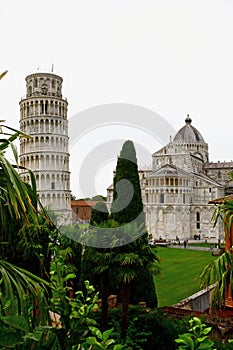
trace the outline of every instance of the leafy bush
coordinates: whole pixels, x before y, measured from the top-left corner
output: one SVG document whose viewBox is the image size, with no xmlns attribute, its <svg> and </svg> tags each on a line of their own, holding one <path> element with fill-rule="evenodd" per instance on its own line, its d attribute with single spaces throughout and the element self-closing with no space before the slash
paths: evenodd
<svg viewBox="0 0 233 350">
<path fill-rule="evenodd" d="M 179 337 L 175 340 L 179 345 L 179 350 L 186 349 L 194 350 L 203 349 L 209 350 L 214 349 L 214 341 L 213 341 L 209 338 L 209 334 L 212 328 L 211 327 L 207 327 L 205 323 L 204 323 L 197 317 L 193 317 L 189 322 L 190 326 L 189 331 L 182 334 L 179 334 Z"/>
<path fill-rule="evenodd" d="M 178 335 L 180 336 L 175 340 L 179 345 L 178 350 L 186 349 L 195 350 L 201 349 L 212 350 L 210 349 L 217 350 L 233 350 L 233 340 L 229 339 L 225 344 L 213 340 L 210 333 L 213 327 L 208 327 L 202 320 L 197 317 L 193 317 L 189 322 L 189 327 L 188 332 L 183 333 Z"/>
<path fill-rule="evenodd" d="M 157 309 L 149 309 L 138 306 L 131 306 L 129 309 L 129 325 L 126 337 L 126 345 L 135 350 L 150 350 L 154 349 L 165 350 L 170 349 L 168 350 L 178 349 L 175 341 L 179 333 L 184 333 L 187 329 L 188 320 L 186 319 L 181 320 L 169 317 L 161 311 Z M 109 327 L 113 326 L 117 330 L 117 325 L 121 318 L 121 314 L 119 309 L 115 309 L 109 312 Z M 114 333 L 114 339 L 120 342 L 121 341 L 119 333 Z"/>
</svg>

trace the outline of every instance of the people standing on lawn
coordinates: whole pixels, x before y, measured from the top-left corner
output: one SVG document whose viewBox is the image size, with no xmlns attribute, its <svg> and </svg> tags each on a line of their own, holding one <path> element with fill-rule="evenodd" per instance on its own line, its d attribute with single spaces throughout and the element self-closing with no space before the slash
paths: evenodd
<svg viewBox="0 0 233 350">
<path fill-rule="evenodd" d="M 185 239 L 183 243 L 184 245 L 184 249 L 186 249 L 187 243 L 187 241 Z"/>
</svg>

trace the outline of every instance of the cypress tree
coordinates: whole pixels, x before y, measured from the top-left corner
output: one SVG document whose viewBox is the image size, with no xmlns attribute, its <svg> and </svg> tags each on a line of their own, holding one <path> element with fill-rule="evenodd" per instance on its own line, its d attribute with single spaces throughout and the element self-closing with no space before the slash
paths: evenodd
<svg viewBox="0 0 233 350">
<path fill-rule="evenodd" d="M 121 226 L 125 226 L 126 229 L 124 234 L 131 237 L 135 234 L 134 230 L 141 233 L 135 241 L 115 248 L 107 248 L 103 249 L 99 248 L 86 247 L 82 262 L 81 282 L 84 277 L 90 280 L 100 292 L 100 296 L 104 301 L 108 292 L 117 294 L 122 303 L 124 316 L 122 320 L 123 336 L 127 325 L 127 313 L 129 301 L 135 304 L 141 301 L 145 301 L 149 307 L 157 307 L 157 301 L 153 276 L 150 267 L 158 259 L 153 253 L 148 243 L 148 234 L 146 230 L 138 169 L 136 154 L 133 142 L 128 140 L 124 143 L 118 159 L 114 179 L 114 187 L 113 202 L 110 211 L 109 220 L 106 220 L 107 216 L 104 207 L 102 203 L 92 209 L 92 211 L 90 223 L 94 226 L 106 228 L 106 235 L 109 228 L 118 227 L 119 230 L 109 230 L 109 235 L 117 235 L 118 231 L 122 234 Z M 105 319 L 103 325 L 105 329 L 107 314 L 107 309 L 103 308 L 102 312 Z"/>
<path fill-rule="evenodd" d="M 153 253 L 148 243 L 148 235 L 145 222 L 138 169 L 136 154 L 133 142 L 129 140 L 124 143 L 117 162 L 116 171 L 114 178 L 114 185 L 113 202 L 111 208 L 111 213 L 110 217 L 122 225 L 136 222 L 139 230 L 143 234 L 133 242 L 121 247 L 117 248 L 117 254 L 119 257 L 119 262 L 122 259 L 120 266 L 124 265 L 125 271 L 120 267 L 119 272 L 123 277 L 122 281 L 128 280 L 128 285 L 123 281 L 122 288 L 122 300 L 123 312 L 122 316 L 123 336 L 127 325 L 127 313 L 128 311 L 127 300 L 136 303 L 140 301 L 145 301 L 149 307 L 157 307 L 157 300 L 152 270 L 149 267 L 149 265 L 159 259 Z M 128 268 L 132 268 L 134 264 L 134 271 L 131 276 L 136 275 L 130 280 L 127 275 L 128 271 L 125 261 L 127 260 L 129 264 Z M 141 267 L 137 266 L 137 262 L 132 260 L 138 255 L 138 260 L 142 261 Z M 126 253 L 128 257 L 126 260 Z"/>
<path fill-rule="evenodd" d="M 96 204 L 91 210 L 90 225 L 96 226 L 103 223 L 104 222 L 108 220 L 108 216 L 109 216 L 108 210 L 106 205 L 105 202 L 101 201 L 100 201 L 96 203 Z"/>
<path fill-rule="evenodd" d="M 114 187 L 113 200 L 111 208 L 111 215 L 110 217 L 120 224 L 123 224 L 131 222 L 136 219 L 137 220 L 138 216 L 144 216 L 143 211 L 143 205 L 141 195 L 141 191 L 138 170 L 137 160 L 136 156 L 136 152 L 132 141 L 129 140 L 124 143 L 117 162 L 116 171 L 114 178 Z M 143 220 L 141 219 L 137 224 L 141 224 Z"/>
</svg>

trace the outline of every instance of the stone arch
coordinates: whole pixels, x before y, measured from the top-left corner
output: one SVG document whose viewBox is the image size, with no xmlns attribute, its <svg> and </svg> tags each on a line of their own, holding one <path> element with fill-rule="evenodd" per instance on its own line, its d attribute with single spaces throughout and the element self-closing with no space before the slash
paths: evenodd
<svg viewBox="0 0 233 350">
<path fill-rule="evenodd" d="M 46 100 L 44 106 L 44 113 L 47 115 L 49 113 L 48 108 L 48 104 L 49 106 L 48 101 L 49 100 Z"/>
<path fill-rule="evenodd" d="M 50 156 L 47 154 L 45 157 L 46 168 L 49 169 L 50 165 Z"/>
<path fill-rule="evenodd" d="M 40 114 L 44 114 L 44 104 L 42 100 L 40 102 Z"/>
<path fill-rule="evenodd" d="M 195 157 L 200 158 L 203 162 L 203 155 L 199 152 L 195 152 L 194 155 Z"/>
<path fill-rule="evenodd" d="M 51 133 L 55 132 L 54 131 L 54 122 L 52 119 L 50 122 Z"/>
<path fill-rule="evenodd" d="M 35 115 L 38 115 L 39 113 L 39 106 L 38 108 L 39 104 L 37 99 L 35 102 Z"/>
<path fill-rule="evenodd" d="M 55 113 L 53 114 L 58 115 L 58 104 L 56 100 L 55 103 L 55 110 L 54 108 Z"/>
</svg>

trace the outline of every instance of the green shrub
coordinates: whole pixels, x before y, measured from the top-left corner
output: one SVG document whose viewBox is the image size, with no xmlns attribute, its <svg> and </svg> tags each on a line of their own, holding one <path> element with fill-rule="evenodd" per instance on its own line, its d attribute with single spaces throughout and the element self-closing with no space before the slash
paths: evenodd
<svg viewBox="0 0 233 350">
<path fill-rule="evenodd" d="M 202 320 L 197 317 L 193 317 L 189 322 L 190 327 L 187 332 L 183 333 L 184 334 L 179 334 L 179 336 L 175 341 L 179 346 L 179 350 L 186 349 L 193 350 L 204 349 L 209 350 L 213 349 L 217 350 L 214 346 L 214 341 L 211 340 L 209 334 L 212 328 L 213 327 L 207 327 L 207 325 L 201 321 Z"/>
<path fill-rule="evenodd" d="M 139 306 L 131 306 L 129 309 L 129 325 L 126 337 L 126 345 L 135 350 L 152 350 L 156 349 L 163 350 L 168 350 L 178 349 L 175 341 L 179 333 L 184 333 L 187 329 L 188 320 L 186 319 L 181 320 L 169 317 L 160 310 L 143 308 Z M 109 327 L 113 326 L 117 330 L 117 322 L 120 320 L 121 314 L 119 309 L 115 309 L 109 312 Z M 114 338 L 116 341 L 120 342 L 119 334 L 114 333 Z"/>
</svg>

